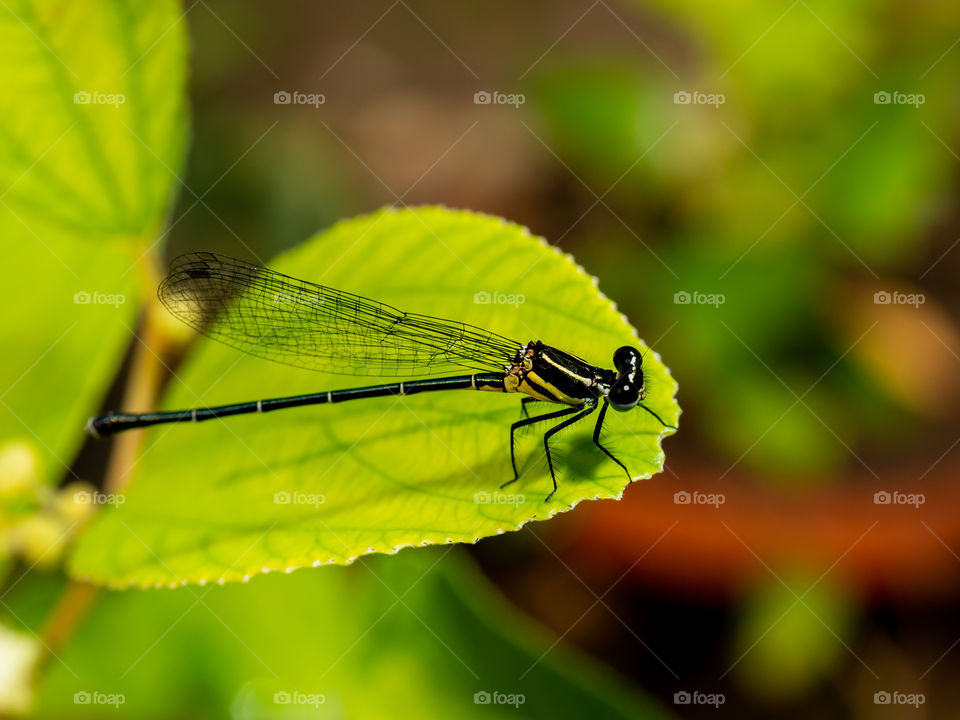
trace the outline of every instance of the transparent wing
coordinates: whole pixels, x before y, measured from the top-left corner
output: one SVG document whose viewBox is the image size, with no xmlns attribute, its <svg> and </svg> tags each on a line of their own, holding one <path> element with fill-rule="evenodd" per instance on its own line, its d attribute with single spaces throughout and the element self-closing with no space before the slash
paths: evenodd
<svg viewBox="0 0 960 720">
<path fill-rule="evenodd" d="M 522 344 L 466 323 L 409 313 L 357 295 L 299 280 L 260 266 L 211 252 L 197 252 L 176 257 L 159 289 L 159 298 L 173 315 L 205 335 L 251 355 L 302 368 L 338 374 L 395 377 L 406 375 L 432 375 L 470 370 L 501 372 Z"/>
</svg>

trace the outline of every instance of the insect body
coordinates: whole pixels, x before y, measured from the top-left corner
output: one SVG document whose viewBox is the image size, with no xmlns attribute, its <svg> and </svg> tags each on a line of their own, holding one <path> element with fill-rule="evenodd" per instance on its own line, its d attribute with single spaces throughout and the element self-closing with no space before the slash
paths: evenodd
<svg viewBox="0 0 960 720">
<path fill-rule="evenodd" d="M 556 478 L 549 441 L 551 436 L 591 414 L 602 403 L 593 435 L 593 443 L 623 469 L 631 480 L 629 470 L 599 440 L 608 404 L 618 411 L 628 411 L 646 397 L 641 366 L 642 357 L 637 349 L 627 346 L 619 348 L 614 355 L 613 361 L 617 371 L 612 371 L 594 366 L 570 354 L 537 341 L 528 343 L 521 348 L 510 365 L 505 366 L 504 389 L 508 392 L 521 392 L 528 396 L 521 401 L 525 412 L 528 402 L 546 402 L 564 404 L 572 407 L 559 411 L 518 421 L 511 426 L 511 457 L 514 473 L 513 483 L 518 477 L 515 453 L 515 431 L 521 427 L 550 419 L 566 418 L 546 432 L 544 436 L 544 449 L 556 491 Z M 664 424 L 656 414 L 648 411 Z"/>
<path fill-rule="evenodd" d="M 88 432 L 99 437 L 130 429 L 170 423 L 191 422 L 357 399 L 459 389 L 521 393 L 524 418 L 510 425 L 510 446 L 514 477 L 505 484 L 518 480 L 514 436 L 518 428 L 549 420 L 561 420 L 544 434 L 544 445 L 553 485 L 548 501 L 558 487 L 549 440 L 554 434 L 599 410 L 592 441 L 630 476 L 626 466 L 599 442 L 607 406 L 623 412 L 636 407 L 645 396 L 641 353 L 634 347 L 621 347 L 613 355 L 614 370 L 600 368 L 537 340 L 523 344 L 465 323 L 409 313 L 357 295 L 292 278 L 269 269 L 207 251 L 177 257 L 159 291 L 160 299 L 170 312 L 200 332 L 249 354 L 299 367 L 350 375 L 402 376 L 414 373 L 425 376 L 461 371 L 444 377 L 425 377 L 399 382 L 184 410 L 135 414 L 109 413 L 89 419 Z M 531 418 L 526 415 L 529 402 L 543 402 L 567 406 L 562 409 Z M 651 409 L 638 405 L 666 425 Z"/>
</svg>

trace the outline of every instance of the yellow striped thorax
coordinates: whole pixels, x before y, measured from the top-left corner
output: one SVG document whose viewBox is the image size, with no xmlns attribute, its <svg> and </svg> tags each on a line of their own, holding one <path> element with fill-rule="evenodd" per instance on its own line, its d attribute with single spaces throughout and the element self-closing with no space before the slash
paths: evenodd
<svg viewBox="0 0 960 720">
<path fill-rule="evenodd" d="M 538 400 L 580 407 L 588 405 L 595 406 L 601 397 L 605 397 L 616 378 L 616 373 L 592 365 L 575 356 L 535 340 L 522 346 L 513 359 L 512 363 L 505 366 L 504 391 L 523 393 Z"/>
</svg>

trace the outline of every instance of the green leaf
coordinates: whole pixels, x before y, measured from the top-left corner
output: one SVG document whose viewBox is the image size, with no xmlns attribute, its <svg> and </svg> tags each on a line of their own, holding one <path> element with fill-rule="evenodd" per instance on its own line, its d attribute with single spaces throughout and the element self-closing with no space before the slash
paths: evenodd
<svg viewBox="0 0 960 720">
<path fill-rule="evenodd" d="M 843 649 L 848 647 L 853 633 L 855 608 L 850 598 L 842 589 L 801 574 L 792 574 L 783 580 L 778 578 L 759 588 L 744 602 L 732 652 L 739 660 L 736 666 L 736 678 L 746 691 L 765 700 L 782 702 L 803 697 L 830 678 L 846 657 Z"/>
<path fill-rule="evenodd" d="M 0 364 L 0 440 L 22 443 L 39 458 L 47 482 L 63 476 L 81 442 L 83 423 L 99 404 L 116 371 L 134 327 L 144 243 L 158 229 L 171 197 L 171 188 L 182 161 L 185 121 L 185 28 L 177 2 L 10 0 L 0 4 L 0 72 L 5 82 L 0 98 L 0 238 L 6 271 L 0 301 L 7 310 L 0 333 L 3 358 Z M 109 234 L 125 242 L 101 242 L 92 257 L 93 241 Z M 90 104 L 75 103 L 75 93 L 87 93 Z M 100 102 L 120 93 L 123 104 Z"/>
<path fill-rule="evenodd" d="M 3 355 L 0 367 L 0 441 L 23 443 L 39 458 L 41 479 L 53 484 L 63 477 L 83 439 L 82 429 L 88 416 L 97 408 L 117 370 L 136 323 L 137 294 L 134 250 L 127 246 L 108 245 L 97 251 L 97 262 L 90 262 L 90 242 L 72 238 L 36 220 L 29 229 L 0 205 L 0 235 L 3 239 L 2 251 L 9 268 L 0 287 L 0 306 L 8 308 L 0 332 Z"/>
<path fill-rule="evenodd" d="M 619 498 L 628 479 L 622 470 L 591 445 L 593 423 L 583 422 L 553 440 L 562 461 L 559 490 L 549 503 L 543 500 L 552 487 L 542 452 L 541 429 L 524 436 L 518 444 L 522 480 L 501 491 L 497 488 L 511 477 L 508 426 L 520 416 L 519 395 L 460 391 L 358 401 L 336 407 L 320 406 L 192 425 L 160 427 L 150 434 L 136 481 L 121 507 L 98 518 L 81 541 L 71 561 L 73 575 L 112 585 L 173 585 L 178 583 L 237 580 L 258 572 L 353 561 L 359 555 L 433 543 L 472 542 L 572 508 L 584 499 Z M 609 368 L 613 351 L 623 344 L 642 345 L 632 327 L 575 262 L 520 227 L 492 217 L 437 208 L 398 211 L 386 210 L 339 224 L 273 263 L 282 272 L 382 300 L 408 311 L 461 319 L 523 342 L 539 339 Z M 201 343 L 163 405 L 170 408 L 226 403 L 370 384 L 377 379 L 330 376 L 271 364 L 209 341 Z M 639 408 L 629 413 L 608 412 L 605 441 L 636 478 L 648 478 L 663 467 L 659 439 L 669 432 Z M 645 405 L 676 425 L 675 383 L 654 352 L 645 353 L 644 366 L 649 392 Z"/>
<path fill-rule="evenodd" d="M 185 123 L 185 88 L 186 33 L 179 4 L 171 0 L 143 3 L 132 0 L 8 0 L 0 6 L 0 74 L 4 79 L 4 92 L 0 94 L 0 188 L 4 202 L 18 213 L 36 213 L 68 230 L 140 237 L 157 229 L 171 197 L 171 185 L 182 164 Z"/>
<path fill-rule="evenodd" d="M 73 702 L 74 692 L 95 691 L 126 696 L 117 717 L 179 717 L 279 719 L 297 717 L 418 718 L 567 717 L 638 718 L 669 717 L 658 703 L 628 687 L 611 672 L 519 614 L 463 555 L 449 549 L 365 559 L 349 568 L 258 578 L 247 586 L 188 588 L 162 593 L 104 593 L 74 638 L 50 667 L 38 692 L 37 714 L 44 717 L 87 716 L 88 709 Z M 42 622 L 41 610 L 51 602 L 34 587 L 21 584 L 4 600 L 10 611 L 37 630 Z M 525 695 L 518 711 L 512 704 L 476 705 L 473 696 L 482 691 Z M 275 704 L 275 693 L 325 696 L 317 712 L 313 706 Z"/>
</svg>

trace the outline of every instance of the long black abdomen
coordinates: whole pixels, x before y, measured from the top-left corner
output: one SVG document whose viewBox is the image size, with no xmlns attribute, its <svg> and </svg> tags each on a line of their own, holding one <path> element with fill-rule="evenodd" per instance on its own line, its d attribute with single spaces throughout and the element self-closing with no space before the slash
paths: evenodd
<svg viewBox="0 0 960 720">
<path fill-rule="evenodd" d="M 470 389 L 504 392 L 503 374 L 485 373 L 462 376 L 424 379 L 357 388 L 351 388 L 297 396 L 270 399 L 188 410 L 137 414 L 121 413 L 110 413 L 91 418 L 87 426 L 88 433 L 96 437 L 105 437 L 124 430 L 181 422 L 197 422 L 236 415 L 267 412 L 286 408 L 335 403 L 349 400 L 389 396 L 401 396 L 443 390 Z"/>
</svg>

